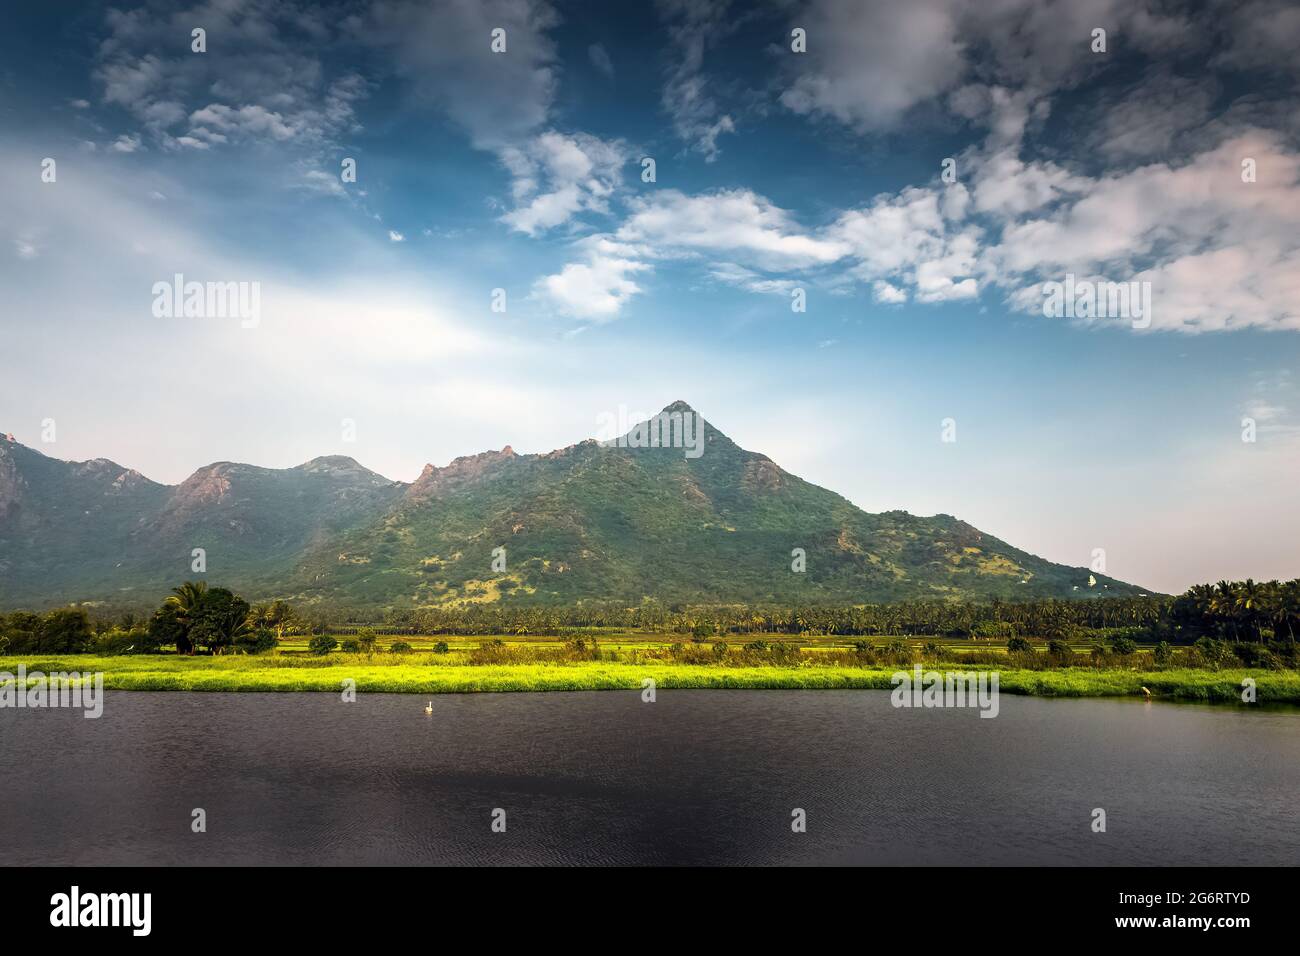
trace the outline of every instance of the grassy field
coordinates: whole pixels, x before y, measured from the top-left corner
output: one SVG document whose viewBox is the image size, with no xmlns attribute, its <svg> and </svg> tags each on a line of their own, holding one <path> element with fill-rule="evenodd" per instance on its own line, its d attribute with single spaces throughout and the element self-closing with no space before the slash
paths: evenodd
<svg viewBox="0 0 1300 956">
<path fill-rule="evenodd" d="M 104 657 L 91 655 L 0 657 L 0 672 L 16 673 L 20 662 L 30 671 L 103 673 L 106 689 L 151 691 L 340 691 L 344 680 L 352 679 L 358 691 L 424 694 L 521 691 L 640 689 L 644 678 L 653 678 L 658 688 L 819 689 L 890 689 L 890 676 L 907 665 L 850 666 L 840 661 L 821 663 L 817 654 L 806 655 L 796 663 L 750 666 L 743 662 L 683 663 L 662 659 L 509 662 L 501 664 L 468 662 L 469 652 L 444 654 L 333 654 L 322 657 L 280 653 L 257 656 L 183 657 L 172 655 L 131 655 Z M 1258 702 L 1300 704 L 1300 674 L 1293 671 L 1230 669 L 1218 671 L 1174 667 L 1164 670 L 1076 667 L 1043 670 L 998 666 L 1002 692 L 1050 697 L 1139 697 L 1146 686 L 1156 699 L 1239 703 L 1243 678 L 1256 680 Z M 951 666 L 943 662 L 926 662 L 924 668 L 942 671 Z"/>
</svg>

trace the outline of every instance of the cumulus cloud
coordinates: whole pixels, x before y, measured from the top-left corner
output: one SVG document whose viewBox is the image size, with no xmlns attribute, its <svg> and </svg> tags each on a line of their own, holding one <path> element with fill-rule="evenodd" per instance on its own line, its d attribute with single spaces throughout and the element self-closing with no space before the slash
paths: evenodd
<svg viewBox="0 0 1300 956">
<path fill-rule="evenodd" d="M 901 304 L 907 301 L 907 294 L 901 289 L 883 280 L 878 280 L 873 283 L 873 297 L 876 302 L 887 304 Z"/>
<path fill-rule="evenodd" d="M 632 249 L 607 237 L 593 237 L 578 244 L 585 255 L 585 260 L 566 264 L 559 273 L 542 277 L 533 286 L 533 297 L 549 304 L 562 314 L 599 323 L 614 320 L 628 300 L 643 290 L 630 276 L 650 270 L 650 265 L 631 256 Z"/>
<path fill-rule="evenodd" d="M 107 34 L 99 45 L 94 75 L 101 87 L 103 102 L 125 108 L 151 137 L 167 147 L 204 149 L 239 139 L 265 137 L 277 141 L 295 140 L 314 145 L 355 127 L 354 103 L 366 93 L 367 86 L 355 73 L 329 78 L 317 45 L 298 42 L 304 32 L 318 40 L 331 36 L 336 18 L 326 9 L 259 0 L 236 4 L 210 0 L 168 13 L 143 7 L 131 10 L 110 9 L 106 14 Z M 190 32 L 197 24 L 207 31 L 210 52 L 198 55 L 190 50 Z"/>
<path fill-rule="evenodd" d="M 608 213 L 608 200 L 619 185 L 622 166 L 628 159 L 626 146 L 618 141 L 607 142 L 583 133 L 568 135 L 549 130 L 520 145 L 503 148 L 499 156 L 513 177 L 512 191 L 516 207 L 501 218 L 512 228 L 532 236 L 566 223 L 581 211 Z"/>
<path fill-rule="evenodd" d="M 848 250 L 843 242 L 818 237 L 799 226 L 790 213 L 750 190 L 735 189 L 691 196 L 670 188 L 633 201 L 631 214 L 616 233 L 620 240 L 702 253 L 725 254 L 733 260 L 748 261 L 766 269 L 795 269 L 827 264 L 840 259 Z"/>
<path fill-rule="evenodd" d="M 793 17 L 792 24 L 808 31 L 808 53 L 792 56 L 788 64 L 793 80 L 780 101 L 796 113 L 827 116 L 860 130 L 890 127 L 909 109 L 952 88 L 964 74 L 964 47 L 959 35 L 959 5 L 945 0 L 889 0 L 870 4 L 853 0 L 816 0 Z"/>
<path fill-rule="evenodd" d="M 139 135 L 130 135 L 124 134 L 119 136 L 109 148 L 111 152 L 126 153 L 133 153 L 143 149 L 142 141 Z"/>
<path fill-rule="evenodd" d="M 952 224 L 944 214 L 944 187 L 934 188 L 909 188 L 896 195 L 880 196 L 864 209 L 845 211 L 827 232 L 837 244 L 844 246 L 855 261 L 850 271 L 862 281 L 891 280 L 875 286 L 878 301 L 897 302 L 900 282 L 913 287 L 918 301 L 931 302 L 970 298 L 979 292 L 974 273 L 981 232 L 977 226 Z M 955 184 L 947 188 L 964 194 L 964 186 Z M 956 207 L 965 208 L 965 199 L 956 202 Z"/>
<path fill-rule="evenodd" d="M 1300 327 L 1300 309 L 1296 304 L 1300 288 L 1300 156 L 1286 149 L 1276 134 L 1257 130 L 1229 140 L 1180 164 L 1154 163 L 1115 175 L 1085 181 L 1078 197 L 1043 216 L 1007 225 L 999 242 L 987 251 L 988 261 L 1008 282 L 1025 275 L 1060 280 L 1066 272 L 1102 275 L 1110 281 L 1151 281 L 1154 304 L 1152 328 L 1197 331 L 1256 326 L 1283 328 Z M 1241 162 L 1248 157 L 1257 162 L 1257 182 L 1243 182 Z"/>
<path fill-rule="evenodd" d="M 956 91 L 964 84 L 979 83 L 1030 89 L 1038 96 L 1073 87 L 1106 64 L 1088 48 L 1092 28 L 1106 28 L 1132 50 L 1169 51 L 1194 42 L 1197 33 L 1184 16 L 1165 13 L 1158 0 L 996 0 L 883 0 L 867 4 L 852 0 L 812 0 L 790 16 L 790 24 L 808 30 L 808 53 L 785 58 L 786 86 L 780 101 L 795 113 L 831 119 L 862 132 L 895 128 L 912 109 Z"/>
</svg>

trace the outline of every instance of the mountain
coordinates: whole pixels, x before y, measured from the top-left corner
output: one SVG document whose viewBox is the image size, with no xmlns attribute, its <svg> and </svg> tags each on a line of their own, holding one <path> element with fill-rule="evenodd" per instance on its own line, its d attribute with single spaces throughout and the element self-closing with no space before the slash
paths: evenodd
<svg viewBox="0 0 1300 956">
<path fill-rule="evenodd" d="M 225 462 L 208 465 L 174 488 L 156 483 L 111 461 L 64 462 L 0 437 L 0 607 L 86 601 L 155 603 L 173 585 L 191 576 L 192 549 L 205 549 L 208 580 L 236 588 L 252 599 L 277 597 L 366 607 L 440 605 L 493 601 L 563 604 L 594 600 L 688 602 L 858 603 L 926 599 L 1017 599 L 1137 594 L 1135 586 L 1098 574 L 1045 561 L 947 515 L 921 517 L 898 511 L 872 514 L 781 469 L 764 455 L 742 449 L 701 418 L 702 445 L 643 447 L 648 423 L 637 424 L 619 443 L 590 440 L 545 454 L 517 455 L 510 447 L 457 459 L 441 469 L 430 463 L 413 483 L 389 481 L 347 457 L 331 456 L 279 470 Z M 679 401 L 651 421 L 665 423 L 664 444 L 683 436 L 667 429 L 695 411 Z M 804 573 L 791 571 L 796 547 L 807 555 Z"/>
</svg>

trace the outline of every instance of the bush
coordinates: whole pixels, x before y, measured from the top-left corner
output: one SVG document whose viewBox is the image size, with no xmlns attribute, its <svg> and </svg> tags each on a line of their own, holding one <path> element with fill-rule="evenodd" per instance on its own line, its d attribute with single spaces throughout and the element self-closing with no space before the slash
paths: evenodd
<svg viewBox="0 0 1300 956">
<path fill-rule="evenodd" d="M 358 653 L 360 650 L 360 645 L 358 641 L 353 639 L 343 640 L 340 646 L 341 651 L 345 653 Z"/>
<path fill-rule="evenodd" d="M 702 643 L 706 642 L 707 638 L 717 633 L 717 629 L 713 622 L 709 621 L 699 621 L 692 627 L 692 640 L 696 643 Z"/>
<path fill-rule="evenodd" d="M 729 650 L 727 643 L 722 641 L 718 641 L 713 644 L 712 648 L 715 658 L 722 659 L 728 656 Z"/>
<path fill-rule="evenodd" d="M 1073 651 L 1069 643 L 1065 641 L 1057 639 L 1053 639 L 1048 642 L 1048 654 L 1053 657 L 1063 660 L 1070 660 L 1073 656 Z"/>
<path fill-rule="evenodd" d="M 926 656 L 932 658 L 936 658 L 940 655 L 941 649 L 940 645 L 932 641 L 930 642 L 926 642 L 923 646 L 923 651 Z"/>
<path fill-rule="evenodd" d="M 1261 644 L 1255 643 L 1237 643 L 1232 646 L 1231 650 L 1241 663 L 1248 667 L 1258 667 L 1272 670 L 1281 669 L 1281 662 L 1268 648 Z"/>
<path fill-rule="evenodd" d="M 313 654 L 320 656 L 326 655 L 338 646 L 338 642 L 329 635 L 319 635 L 312 638 L 308 645 L 309 651 Z"/>
<path fill-rule="evenodd" d="M 778 642 L 771 645 L 769 653 L 775 662 L 786 664 L 796 663 L 800 657 L 800 645 L 793 642 Z"/>
<path fill-rule="evenodd" d="M 372 628 L 365 627 L 358 630 L 356 642 L 357 650 L 364 653 L 370 654 L 374 652 L 376 644 L 376 635 Z"/>
<path fill-rule="evenodd" d="M 115 655 L 129 653 L 143 653 L 156 651 L 156 647 L 152 647 L 147 632 L 142 629 L 133 629 L 113 628 L 96 636 L 90 648 L 96 653 L 106 655 Z"/>
<path fill-rule="evenodd" d="M 438 641 L 433 648 L 433 652 L 437 654 L 445 654 L 449 653 L 449 645 L 444 641 Z"/>
<path fill-rule="evenodd" d="M 768 650 L 769 644 L 764 640 L 760 639 L 744 644 L 744 650 L 749 651 L 762 652 Z"/>
<path fill-rule="evenodd" d="M 237 648 L 248 654 L 257 654 L 266 652 L 278 646 L 278 640 L 272 630 L 266 627 L 257 627 L 250 632 L 237 638 L 235 642 Z"/>
<path fill-rule="evenodd" d="M 1137 644 L 1132 638 L 1126 637 L 1113 637 L 1111 640 L 1111 645 L 1115 654 L 1122 657 L 1126 657 L 1134 654 L 1137 650 Z"/>
<path fill-rule="evenodd" d="M 1236 657 L 1229 648 L 1226 642 L 1208 637 L 1201 637 L 1193 644 L 1193 648 L 1203 664 L 1214 669 L 1230 665 L 1235 662 Z"/>
<path fill-rule="evenodd" d="M 412 646 L 408 643 L 399 641 L 393 643 L 390 647 L 390 653 L 408 653 L 412 652 Z"/>
<path fill-rule="evenodd" d="M 1173 650 L 1168 642 L 1161 640 L 1155 647 L 1153 653 L 1153 658 L 1156 664 L 1160 666 L 1166 666 L 1172 662 L 1173 658 Z"/>
<path fill-rule="evenodd" d="M 1017 636 L 1010 639 L 1007 643 L 1007 648 L 1010 653 L 1025 653 L 1033 651 L 1033 646 L 1027 639 Z"/>
</svg>

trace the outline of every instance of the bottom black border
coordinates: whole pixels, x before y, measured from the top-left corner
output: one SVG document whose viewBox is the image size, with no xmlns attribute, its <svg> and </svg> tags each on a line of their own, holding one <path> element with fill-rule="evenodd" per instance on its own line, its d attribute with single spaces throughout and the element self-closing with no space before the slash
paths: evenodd
<svg viewBox="0 0 1300 956">
<path fill-rule="evenodd" d="M 1100 936 L 1185 942 L 1195 937 L 1220 944 L 1294 935 L 1294 871 L 1277 868 L 938 868 L 648 870 L 370 868 L 73 868 L 1 867 L 8 932 L 26 938 L 120 941 L 129 945 L 157 941 L 337 943 L 342 939 L 400 942 L 439 926 L 431 942 L 460 927 L 498 945 L 504 936 L 539 943 L 543 935 L 615 942 L 641 933 L 685 940 L 703 924 L 732 939 L 750 934 L 768 944 L 787 931 L 803 937 L 840 927 L 878 940 L 900 932 L 922 947 L 997 936 L 1063 943 Z M 55 894 L 69 895 L 74 885 L 80 894 L 149 893 L 149 935 L 136 937 L 131 927 L 54 927 Z"/>
</svg>

